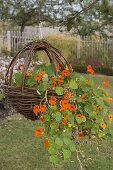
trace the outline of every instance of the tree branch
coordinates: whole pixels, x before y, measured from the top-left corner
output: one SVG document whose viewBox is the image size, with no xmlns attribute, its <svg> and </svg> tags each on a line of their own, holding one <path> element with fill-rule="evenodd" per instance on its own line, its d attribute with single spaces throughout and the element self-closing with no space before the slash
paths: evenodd
<svg viewBox="0 0 113 170">
<path fill-rule="evenodd" d="M 76 13 L 73 17 L 75 18 L 76 17 L 82 13 L 86 12 L 94 6 L 99 0 L 95 0 L 83 9 L 81 11 L 77 12 Z"/>
</svg>

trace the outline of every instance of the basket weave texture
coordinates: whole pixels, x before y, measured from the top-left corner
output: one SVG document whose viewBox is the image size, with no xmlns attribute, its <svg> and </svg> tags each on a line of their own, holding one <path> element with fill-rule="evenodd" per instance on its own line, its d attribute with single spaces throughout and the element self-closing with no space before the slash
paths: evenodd
<svg viewBox="0 0 113 170">
<path fill-rule="evenodd" d="M 28 118 L 32 120 L 38 119 L 37 118 L 33 112 L 33 106 L 37 104 L 43 103 L 44 101 L 43 102 L 44 95 L 39 95 L 37 94 L 36 89 L 30 88 L 26 88 L 25 85 L 25 81 L 26 75 L 25 77 L 26 72 L 28 69 L 33 58 L 34 53 L 38 52 L 39 51 L 45 51 L 50 61 L 54 66 L 54 72 L 57 77 L 58 74 L 56 68 L 56 64 L 58 64 L 61 66 L 62 70 L 65 69 L 66 64 L 70 70 L 71 71 L 70 65 L 69 64 L 66 59 L 62 56 L 61 52 L 46 41 L 42 40 L 42 41 L 35 42 L 35 41 L 29 43 L 18 52 L 12 60 L 11 63 L 10 63 L 5 76 L 5 83 L 3 87 L 8 104 L 12 107 L 18 112 Z M 21 56 L 25 56 L 24 59 L 24 68 L 22 71 L 22 75 L 21 86 L 19 87 L 15 87 L 11 85 L 13 74 L 14 67 L 17 61 Z M 56 97 L 57 98 L 61 98 L 61 96 L 58 96 L 53 90 L 49 90 L 48 92 L 47 90 L 47 99 L 49 99 L 51 95 Z"/>
</svg>

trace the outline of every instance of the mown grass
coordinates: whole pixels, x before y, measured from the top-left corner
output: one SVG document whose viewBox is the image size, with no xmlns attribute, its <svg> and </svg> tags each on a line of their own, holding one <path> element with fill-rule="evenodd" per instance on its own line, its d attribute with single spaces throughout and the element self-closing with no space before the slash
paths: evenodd
<svg viewBox="0 0 113 170">
<path fill-rule="evenodd" d="M 0 170 L 79 170 L 80 168 L 77 158 L 77 154 L 73 154 L 69 162 L 60 162 L 58 166 L 54 167 L 49 161 L 49 156 L 47 152 L 43 147 L 43 140 L 40 138 L 36 138 L 32 135 L 34 135 L 34 129 L 38 126 L 38 122 L 36 121 L 34 122 L 26 119 L 22 116 L 20 114 L 17 114 L 10 116 L 5 120 L 3 122 L 0 126 Z M 81 150 L 84 150 L 83 154 L 85 155 L 85 159 L 80 156 L 80 158 L 84 164 L 84 169 L 87 170 L 113 170 L 113 140 L 99 141 L 98 144 L 95 140 L 92 142 L 89 141 L 87 144 L 85 141 L 81 144 Z M 95 81 L 95 85 L 99 85 L 101 81 L 106 77 L 104 76 L 91 76 Z M 109 93 L 113 98 L 112 84 L 113 86 L 113 77 L 107 77 L 108 82 L 109 81 L 111 85 L 111 90 L 110 88 Z"/>
</svg>

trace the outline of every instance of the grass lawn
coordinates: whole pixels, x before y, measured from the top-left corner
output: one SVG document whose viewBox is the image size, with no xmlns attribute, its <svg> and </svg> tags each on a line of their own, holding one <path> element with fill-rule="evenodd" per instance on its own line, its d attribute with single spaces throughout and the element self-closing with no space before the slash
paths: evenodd
<svg viewBox="0 0 113 170">
<path fill-rule="evenodd" d="M 36 121 L 34 122 L 26 119 L 22 116 L 20 114 L 16 114 L 9 117 L 5 120 L 3 122 L 0 126 L 0 170 L 79 170 L 80 168 L 77 159 L 76 154 L 73 154 L 70 160 L 70 161 L 62 163 L 62 161 L 58 167 L 53 167 L 53 166 L 49 161 L 49 157 L 47 152 L 43 147 L 42 139 L 33 137 L 35 128 L 37 127 L 37 123 Z M 109 141 L 105 140 L 107 141 L 102 142 L 102 141 L 97 145 L 95 141 L 82 144 L 82 150 L 84 151 L 85 157 L 85 165 L 84 169 L 87 170 L 113 170 L 113 140 Z M 100 81 L 102 81 L 106 77 L 98 75 L 99 76 L 92 76 L 95 80 L 95 85 L 99 85 Z M 109 89 L 109 93 L 112 98 L 113 96 L 113 92 L 112 88 L 113 84 L 113 77 L 107 77 L 107 80 L 108 80 L 111 86 L 111 89 Z M 83 157 L 82 159 L 81 157 L 82 161 L 84 161 Z"/>
</svg>

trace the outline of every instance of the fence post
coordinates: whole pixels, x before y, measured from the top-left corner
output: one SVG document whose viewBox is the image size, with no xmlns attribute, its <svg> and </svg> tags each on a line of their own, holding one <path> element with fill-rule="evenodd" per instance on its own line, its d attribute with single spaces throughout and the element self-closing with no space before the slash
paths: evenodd
<svg viewBox="0 0 113 170">
<path fill-rule="evenodd" d="M 11 32 L 9 31 L 7 31 L 7 50 L 10 51 L 11 51 Z"/>
<path fill-rule="evenodd" d="M 81 39 L 79 35 L 77 37 L 77 58 L 80 59 L 80 43 Z"/>
</svg>

